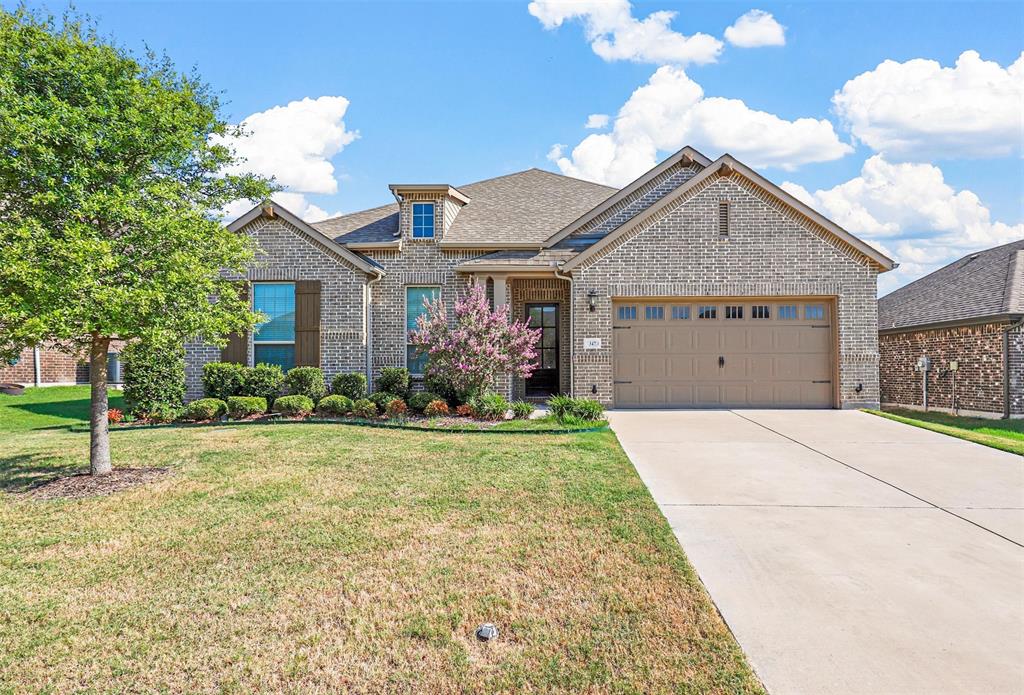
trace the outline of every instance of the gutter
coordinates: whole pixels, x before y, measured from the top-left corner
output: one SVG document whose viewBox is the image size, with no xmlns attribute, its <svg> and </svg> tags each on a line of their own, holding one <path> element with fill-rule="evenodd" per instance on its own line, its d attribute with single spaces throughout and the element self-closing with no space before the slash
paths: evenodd
<svg viewBox="0 0 1024 695">
<path fill-rule="evenodd" d="M 1004 328 L 1002 332 L 1003 374 L 1003 419 L 1010 419 L 1011 415 L 1011 404 L 1010 399 L 1011 385 L 1010 342 L 1009 338 L 1011 332 L 1024 326 L 1024 317 L 1016 322 Z"/>
<path fill-rule="evenodd" d="M 910 325 L 892 326 L 879 329 L 879 335 L 885 335 L 950 328 L 980 325 L 991 323 L 1016 322 L 1024 319 L 1024 315 L 1017 313 L 1005 313 L 1001 314 L 995 314 L 943 321 Z"/>
<path fill-rule="evenodd" d="M 41 354 L 40 349 L 37 344 L 33 349 L 34 375 L 34 386 L 38 387 L 42 385 L 41 378 Z"/>
<path fill-rule="evenodd" d="M 569 290 L 570 334 L 569 338 L 570 344 L 569 375 L 569 383 L 570 387 L 569 396 L 574 397 L 575 393 L 574 370 L 574 359 L 576 352 L 576 348 L 574 339 L 575 329 L 575 309 L 573 289 L 573 279 L 571 275 L 563 274 L 559 268 L 554 268 L 554 274 L 556 278 L 569 282 Z"/>
</svg>

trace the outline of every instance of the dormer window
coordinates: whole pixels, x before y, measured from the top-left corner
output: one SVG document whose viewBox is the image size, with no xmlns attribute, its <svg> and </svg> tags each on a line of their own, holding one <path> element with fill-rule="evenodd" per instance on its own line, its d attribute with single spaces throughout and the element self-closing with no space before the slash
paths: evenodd
<svg viewBox="0 0 1024 695">
<path fill-rule="evenodd" d="M 412 237 L 415 239 L 432 239 L 435 235 L 435 203 L 412 203 Z"/>
</svg>

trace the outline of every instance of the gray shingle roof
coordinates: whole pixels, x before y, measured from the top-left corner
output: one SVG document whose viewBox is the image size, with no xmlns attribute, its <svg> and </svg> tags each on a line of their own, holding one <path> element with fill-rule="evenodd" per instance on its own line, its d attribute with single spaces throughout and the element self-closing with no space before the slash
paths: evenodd
<svg viewBox="0 0 1024 695">
<path fill-rule="evenodd" d="M 966 256 L 879 299 L 879 326 L 880 330 L 1009 314 L 1024 314 L 1024 239 Z"/>
<path fill-rule="evenodd" d="M 534 168 L 457 187 L 472 200 L 462 207 L 442 243 L 463 244 L 540 243 L 614 193 L 616 189 Z M 395 203 L 315 223 L 313 227 L 343 243 L 362 243 L 394 240 L 398 230 L 398 205 Z"/>
<path fill-rule="evenodd" d="M 572 256 L 575 252 L 571 250 L 555 249 L 546 249 L 539 251 L 518 251 L 510 250 L 491 253 L 460 264 L 459 269 L 470 269 L 476 266 L 535 266 L 539 268 L 555 267 L 561 262 Z"/>
</svg>

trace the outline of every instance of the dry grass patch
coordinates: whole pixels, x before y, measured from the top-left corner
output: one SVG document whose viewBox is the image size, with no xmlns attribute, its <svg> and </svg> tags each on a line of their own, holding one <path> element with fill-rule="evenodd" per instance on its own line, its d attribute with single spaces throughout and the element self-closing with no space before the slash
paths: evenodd
<svg viewBox="0 0 1024 695">
<path fill-rule="evenodd" d="M 114 434 L 115 466 L 167 466 L 175 475 L 110 496 L 46 502 L 0 494 L 0 691 L 371 692 L 758 692 L 762 691 L 647 492 L 610 432 L 549 436 L 435 434 L 319 425 L 148 431 Z M 19 477 L 17 469 L 82 465 L 87 452 L 87 436 L 53 431 L 17 433 L 0 456 L 0 481 Z M 472 635 L 478 624 L 490 621 L 502 631 L 497 642 L 478 643 Z"/>
</svg>

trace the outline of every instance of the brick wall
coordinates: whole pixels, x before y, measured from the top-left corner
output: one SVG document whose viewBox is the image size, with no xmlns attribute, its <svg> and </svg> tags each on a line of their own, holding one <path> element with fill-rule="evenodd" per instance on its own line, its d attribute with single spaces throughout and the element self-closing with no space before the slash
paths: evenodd
<svg viewBox="0 0 1024 695">
<path fill-rule="evenodd" d="M 923 375 L 915 369 L 918 358 L 925 355 L 931 358 L 933 367 L 928 373 L 929 408 L 952 409 L 954 376 L 947 370 L 950 360 L 958 360 L 959 368 L 955 376 L 956 388 L 956 408 L 965 411 L 1003 413 L 1003 357 L 1002 334 L 1007 324 L 991 323 L 980 325 L 886 334 L 879 335 L 881 395 L 882 404 L 923 407 Z M 1024 413 L 1022 394 L 1024 390 L 1024 343 L 1020 331 L 1011 334 L 1011 375 L 1012 413 Z"/>
<path fill-rule="evenodd" d="M 89 369 L 86 355 L 75 355 L 44 347 L 40 352 L 40 379 L 42 385 L 73 384 L 89 383 Z M 33 348 L 23 350 L 16 365 L 0 367 L 0 382 L 30 385 L 35 383 L 35 372 Z M 120 352 L 124 341 L 111 341 L 109 352 Z"/>
<path fill-rule="evenodd" d="M 576 317 L 574 371 L 574 393 L 588 395 L 595 384 L 599 401 L 612 403 L 612 299 L 617 296 L 813 296 L 836 297 L 839 344 L 840 403 L 842 407 L 877 406 L 879 401 L 876 285 L 878 272 L 861 255 L 738 175 L 711 178 L 573 271 L 573 305 Z M 717 226 L 719 201 L 730 202 L 730 233 L 728 239 L 720 239 Z M 587 336 L 602 339 L 602 349 L 583 351 L 582 344 Z M 587 311 L 587 291 L 597 290 L 597 312 Z"/>
</svg>

